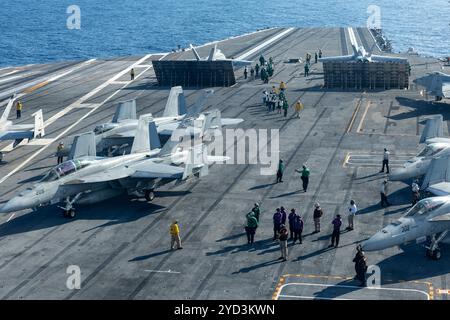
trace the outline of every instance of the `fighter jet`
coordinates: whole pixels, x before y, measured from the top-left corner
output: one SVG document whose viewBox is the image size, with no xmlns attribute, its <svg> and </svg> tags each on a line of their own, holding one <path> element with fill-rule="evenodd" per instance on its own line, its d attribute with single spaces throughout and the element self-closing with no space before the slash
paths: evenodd
<svg viewBox="0 0 450 320">
<path fill-rule="evenodd" d="M 426 124 L 421 136 L 419 143 L 424 143 L 425 147 L 414 157 L 406 162 L 402 167 L 393 169 L 389 175 L 389 180 L 394 181 L 402 181 L 408 183 L 415 179 L 421 179 L 429 171 L 431 162 L 434 159 L 448 155 L 450 155 L 450 138 L 443 138 L 443 119 L 442 115 L 436 115 L 426 121 Z M 436 165 L 432 171 L 438 172 L 441 169 Z"/>
<path fill-rule="evenodd" d="M 163 145 L 181 123 L 192 136 L 199 133 L 195 127 L 194 122 L 199 116 L 203 108 L 206 101 L 214 92 L 213 90 L 206 90 L 199 98 L 193 106 L 188 109 L 186 107 L 185 97 L 181 86 L 171 88 L 167 102 L 164 111 L 163 116 L 154 118 L 156 124 L 157 130 Z M 138 122 L 136 114 L 136 100 L 128 100 L 130 101 L 120 102 L 118 106 L 111 122 L 96 126 L 94 130 L 96 140 L 97 150 L 100 153 L 105 150 L 110 150 L 109 154 L 113 154 L 114 150 L 120 152 L 124 149 L 116 147 L 131 145 L 135 134 Z M 219 118 L 222 126 L 239 124 L 244 119 L 234 118 Z M 145 116 L 152 116 L 150 113 Z"/>
<path fill-rule="evenodd" d="M 380 250 L 414 241 L 421 243 L 425 242 L 427 256 L 437 260 L 441 258 L 441 253 L 438 245 L 444 240 L 450 229 L 450 196 L 441 196 L 428 198 L 421 200 L 411 208 L 398 220 L 388 225 L 374 235 L 362 244 L 364 251 L 373 251 Z"/>
<path fill-rule="evenodd" d="M 364 61 L 371 62 L 389 62 L 406 63 L 409 61 L 405 58 L 395 57 L 369 54 L 363 46 L 357 46 L 352 43 L 352 47 L 353 53 L 350 55 L 338 56 L 324 57 L 319 59 L 320 62 L 339 61 L 353 61 L 366 62 Z"/>
<path fill-rule="evenodd" d="M 43 116 L 42 110 L 41 109 L 31 115 L 34 116 L 34 124 L 17 124 L 15 125 L 7 119 L 13 106 L 15 101 L 19 97 L 14 95 L 10 98 L 6 107 L 0 119 L 0 140 L 4 141 L 7 140 L 14 140 L 13 148 L 17 146 L 22 140 L 26 139 L 30 140 L 36 138 L 42 138 L 45 134 Z M 0 151 L 0 162 L 4 156 Z"/>
<path fill-rule="evenodd" d="M 237 68 L 249 65 L 253 64 L 252 63 L 252 61 L 244 60 L 231 59 L 227 58 L 226 57 L 221 51 L 220 49 L 217 49 L 217 44 L 215 44 L 213 48 L 212 48 L 208 57 L 206 58 L 201 58 L 194 46 L 190 43 L 190 47 L 197 61 L 231 61 L 234 67 L 238 67 Z"/>
<path fill-rule="evenodd" d="M 409 61 L 405 58 L 403 58 L 388 56 L 374 55 L 367 52 L 363 46 L 359 46 L 356 39 L 354 32 L 352 28 L 348 28 L 348 32 L 353 52 L 352 54 L 348 55 L 340 56 L 324 57 L 319 59 L 320 62 L 339 61 L 344 61 L 367 62 L 389 62 L 406 63 Z"/>
<path fill-rule="evenodd" d="M 154 120 L 150 117 L 140 116 L 138 127 L 130 154 L 111 158 L 101 158 L 96 156 L 95 138 L 93 133 L 87 133 L 76 137 L 71 153 L 72 160 L 66 161 L 50 170 L 39 182 L 8 201 L 0 208 L 0 212 L 11 212 L 26 209 L 32 209 L 51 204 L 63 203 L 62 208 L 66 217 L 75 217 L 74 204 L 90 204 L 105 200 L 126 193 L 133 195 L 145 196 L 148 201 L 153 200 L 155 188 L 173 181 L 183 181 L 196 174 L 200 176 L 208 174 L 208 162 L 225 161 L 229 158 L 217 156 L 211 157 L 206 154 L 206 147 L 203 143 L 192 146 L 177 140 L 169 141 L 162 149 L 161 147 Z"/>
<path fill-rule="evenodd" d="M 433 95 L 436 97 L 435 101 L 441 101 L 443 98 L 450 99 L 450 75 L 445 74 L 441 72 L 433 72 L 421 78 L 416 79 L 415 82 L 419 85 L 424 87 L 428 94 Z"/>
</svg>

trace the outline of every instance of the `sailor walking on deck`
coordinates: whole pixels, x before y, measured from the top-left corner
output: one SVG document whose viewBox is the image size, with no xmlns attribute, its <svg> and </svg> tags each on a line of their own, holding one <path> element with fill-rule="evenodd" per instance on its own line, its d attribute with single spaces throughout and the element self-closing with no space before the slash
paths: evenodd
<svg viewBox="0 0 450 320">
<path fill-rule="evenodd" d="M 16 119 L 20 119 L 21 118 L 21 114 L 23 107 L 23 105 L 21 101 L 19 100 L 16 105 Z"/>
<path fill-rule="evenodd" d="M 133 81 L 135 78 L 135 71 L 133 67 L 130 72 L 131 81 Z"/>
<path fill-rule="evenodd" d="M 304 107 L 301 101 L 299 100 L 298 100 L 294 107 L 295 109 L 295 116 L 297 116 L 297 118 L 300 118 L 300 113 L 301 111 Z"/>
<path fill-rule="evenodd" d="M 313 215 L 314 225 L 315 229 L 314 233 L 316 233 L 320 232 L 320 220 L 323 215 L 323 211 L 319 203 L 315 203 L 315 207 Z"/>
<path fill-rule="evenodd" d="M 384 171 L 385 166 L 387 170 L 386 173 L 389 174 L 389 155 L 390 155 L 389 151 L 385 148 L 384 149 L 382 165 L 382 170 L 381 168 L 380 173 L 383 173 Z"/>
<path fill-rule="evenodd" d="M 57 163 L 60 164 L 63 162 L 63 152 L 65 148 L 65 147 L 63 142 L 60 142 L 57 147 Z"/>
<path fill-rule="evenodd" d="M 285 167 L 284 163 L 282 159 L 280 159 L 279 162 L 278 166 L 277 175 L 276 183 L 283 182 L 282 180 L 283 174 Z"/>
<path fill-rule="evenodd" d="M 247 65 L 246 67 L 245 65 L 244 72 L 244 79 L 247 79 L 248 71 Z"/>
<path fill-rule="evenodd" d="M 303 190 L 305 192 L 307 192 L 307 187 L 308 189 L 310 171 L 308 167 L 307 167 L 305 163 L 302 167 L 302 170 L 298 169 L 295 170 L 296 172 L 301 173 L 301 177 Z"/>
<path fill-rule="evenodd" d="M 331 238 L 331 244 L 328 246 L 337 248 L 339 243 L 340 235 L 340 229 L 342 224 L 342 220 L 340 215 L 338 214 L 332 222 L 333 226 L 333 230 Z"/>
<path fill-rule="evenodd" d="M 171 250 L 175 249 L 174 248 L 174 244 L 176 243 L 177 247 L 176 249 L 182 249 L 180 236 L 180 232 L 178 224 L 178 221 L 175 220 L 171 225 L 170 227 L 171 243 Z"/>
<path fill-rule="evenodd" d="M 288 237 L 288 232 L 285 226 L 286 225 L 281 225 L 280 230 L 279 241 L 281 253 L 281 257 L 278 260 L 287 261 L 288 253 L 287 243 Z"/>
<path fill-rule="evenodd" d="M 365 287 L 366 285 L 366 274 L 368 267 L 367 268 L 366 258 L 363 251 L 362 250 L 362 246 L 358 244 L 357 248 L 357 252 L 353 260 L 355 264 L 355 268 L 356 274 L 355 279 L 359 280 L 360 282 L 360 286 Z"/>
<path fill-rule="evenodd" d="M 380 187 L 381 205 L 383 207 L 389 206 L 390 204 L 388 201 L 387 194 L 388 196 L 388 181 L 386 180 L 384 180 L 381 185 Z"/>
<path fill-rule="evenodd" d="M 354 216 L 356 215 L 357 211 L 357 207 L 354 200 L 351 200 L 350 202 L 350 206 L 348 209 L 348 226 L 346 229 L 350 231 L 354 229 Z"/>
<path fill-rule="evenodd" d="M 279 235 L 280 230 L 282 223 L 282 216 L 280 208 L 277 208 L 276 211 L 273 216 L 273 228 L 274 234 L 273 241 L 277 240 Z"/>
<path fill-rule="evenodd" d="M 294 237 L 293 244 L 295 244 L 297 240 L 299 240 L 299 244 L 302 244 L 302 235 L 304 223 L 302 218 L 301 218 L 300 214 L 295 214 L 293 226 L 294 230 Z"/>
</svg>

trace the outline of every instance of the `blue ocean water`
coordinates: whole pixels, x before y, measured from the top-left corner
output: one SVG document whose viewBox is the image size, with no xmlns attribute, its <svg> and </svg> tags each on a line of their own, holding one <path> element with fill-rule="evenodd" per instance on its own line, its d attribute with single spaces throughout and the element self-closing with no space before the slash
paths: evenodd
<svg viewBox="0 0 450 320">
<path fill-rule="evenodd" d="M 272 26 L 318 27 L 323 26 L 365 26 L 369 15 L 367 10 L 370 5 L 378 5 L 381 10 L 381 25 L 386 36 L 393 41 L 394 51 L 404 51 L 413 46 L 421 55 L 444 56 L 450 55 L 450 4 L 448 0 L 337 0 L 333 1 L 317 0 L 291 0 L 287 1 L 255 0 L 113 0 L 106 1 L 80 0 L 2 0 L 0 6 L 0 65 L 4 66 L 67 60 L 74 60 L 98 57 L 110 57 L 169 51 L 179 44 L 186 47 L 188 43 L 200 44 Z M 65 24 L 69 15 L 65 12 L 70 5 L 78 5 L 81 11 L 81 30 L 69 30 Z"/>
</svg>

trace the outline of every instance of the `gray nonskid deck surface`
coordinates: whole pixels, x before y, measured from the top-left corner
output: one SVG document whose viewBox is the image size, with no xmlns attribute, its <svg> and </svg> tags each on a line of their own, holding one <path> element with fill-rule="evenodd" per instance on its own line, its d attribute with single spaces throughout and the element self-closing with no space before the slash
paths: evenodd
<svg viewBox="0 0 450 320">
<path fill-rule="evenodd" d="M 419 95 L 419 88 L 413 84 L 409 91 L 394 90 L 379 92 L 326 91 L 321 88 L 323 76 L 320 64 L 313 64 L 311 76 L 303 78 L 303 65 L 286 63 L 291 58 L 303 57 L 321 48 L 325 56 L 345 54 L 352 51 L 345 28 L 319 29 L 296 29 L 261 50 L 267 58 L 271 55 L 275 62 L 275 74 L 267 86 L 256 80 L 244 80 L 238 69 L 238 84 L 231 88 L 215 88 L 215 95 L 207 102 L 207 109 L 220 108 L 223 117 L 241 117 L 246 120 L 238 127 L 280 129 L 280 156 L 287 162 L 284 183 L 274 184 L 274 176 L 261 176 L 259 165 L 214 165 L 206 177 L 158 190 L 157 197 L 152 203 L 123 197 L 86 207 L 79 207 L 75 220 L 66 220 L 55 206 L 2 216 L 0 222 L 0 297 L 4 299 L 220 299 L 308 299 L 313 297 L 327 299 L 445 299 L 446 295 L 437 295 L 434 289 L 447 287 L 449 256 L 445 253 L 440 261 L 428 261 L 419 245 L 368 253 L 369 264 L 380 265 L 384 290 L 354 289 L 352 260 L 356 244 L 367 238 L 390 221 L 399 217 L 409 205 L 409 188 L 399 183 L 392 183 L 391 207 L 383 211 L 379 205 L 378 188 L 384 176 L 377 173 L 381 150 L 388 146 L 394 157 L 415 154 L 424 117 L 441 112 L 447 121 L 449 115 L 445 105 L 432 105 Z M 93 129 L 96 124 L 110 120 L 118 100 L 137 99 L 138 112 L 161 115 L 170 88 L 158 88 L 151 68 L 129 84 L 128 73 L 84 101 L 87 106 L 70 111 L 47 128 L 48 139 L 55 137 L 89 111 L 89 104 L 103 104 L 60 139 Z M 32 112 L 42 107 L 46 120 L 143 57 L 97 60 L 69 75 L 35 90 L 24 97 L 24 114 L 20 123 L 27 123 Z M 289 246 L 289 262 L 280 263 L 278 244 L 272 241 L 272 215 L 275 208 L 281 206 L 298 209 L 305 219 L 304 241 L 302 245 Z M 34 182 L 34 178 L 44 173 L 55 163 L 56 140 L 20 170 L 0 184 L 0 201 L 5 201 Z M 300 119 L 294 118 L 291 107 L 287 119 L 275 113 L 269 114 L 261 102 L 261 92 L 283 81 L 287 82 L 287 98 L 292 106 L 300 97 L 305 106 Z M 355 231 L 342 234 L 340 248 L 328 250 L 332 215 L 346 212 L 349 199 L 355 199 L 362 213 L 356 217 Z M 229 57 L 238 56 L 286 29 L 270 29 L 219 43 L 218 47 Z M 255 201 L 262 205 L 262 220 L 253 246 L 247 245 L 244 230 L 245 216 Z M 43 146 L 24 145 L 5 155 L 5 161 L 0 168 L 1 177 L 10 172 Z M 411 56 L 412 79 L 441 67 L 435 60 Z M 184 249 L 170 252 L 168 228 L 173 219 L 179 220 Z M 68 265 L 80 265 L 82 276 L 81 290 L 69 290 L 66 286 Z M 315 201 L 320 202 L 325 212 L 321 234 L 312 234 L 312 209 Z M 295 170 L 306 162 L 312 171 L 308 193 L 300 192 L 301 182 Z M 375 53 L 379 53 L 367 29 L 357 29 L 357 39 Z M 62 65 L 29 66 L 20 71 L 51 72 Z M 187 104 L 191 106 L 203 90 L 186 89 Z M 163 57 L 154 55 L 136 67 L 138 75 L 151 64 L 150 60 Z M 193 58 L 191 52 L 169 54 L 164 59 Z M 202 56 L 209 54 L 209 45 L 198 49 Z M 257 60 L 258 52 L 248 58 Z M 355 162 L 358 155 L 366 161 Z"/>
</svg>

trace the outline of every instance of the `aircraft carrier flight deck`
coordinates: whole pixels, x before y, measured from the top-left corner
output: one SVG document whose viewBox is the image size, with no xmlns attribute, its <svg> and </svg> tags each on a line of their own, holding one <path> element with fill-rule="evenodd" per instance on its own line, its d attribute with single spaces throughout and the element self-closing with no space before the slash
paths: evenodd
<svg viewBox="0 0 450 320">
<path fill-rule="evenodd" d="M 436 261 L 426 257 L 424 247 L 414 244 L 366 253 L 367 264 L 380 267 L 382 287 L 375 289 L 358 287 L 352 261 L 356 246 L 402 215 L 411 205 L 410 185 L 390 181 L 389 200 L 392 205 L 384 209 L 380 205 L 379 186 L 387 174 L 379 173 L 384 147 L 391 152 L 390 165 L 394 168 L 416 154 L 425 118 L 442 113 L 444 120 L 444 137 L 449 135 L 449 105 L 444 102 L 434 103 L 413 80 L 433 71 L 450 72 L 450 68 L 434 58 L 402 54 L 388 54 L 407 58 L 411 66 L 410 89 L 371 90 L 325 89 L 322 63 L 312 63 L 309 77 L 304 76 L 302 63 L 288 62 L 321 49 L 324 56 L 348 55 L 352 50 L 347 28 L 272 28 L 220 41 L 216 44 L 227 57 L 241 57 L 256 62 L 261 54 L 274 60 L 274 74 L 267 85 L 260 80 L 244 79 L 243 69 L 236 69 L 236 85 L 215 88 L 204 109 L 219 108 L 223 117 L 245 119 L 236 128 L 280 129 L 280 155 L 286 166 L 282 183 L 275 183 L 275 175 L 260 175 L 260 164 L 213 165 L 206 176 L 177 185 L 170 184 L 156 190 L 153 202 L 122 195 L 90 206 L 79 206 L 74 219 L 65 218 L 56 205 L 0 215 L 0 299 L 365 299 L 447 299 L 449 292 L 450 252 L 447 244 L 442 244 L 442 258 Z M 5 100 L 19 89 L 24 92 L 22 118 L 17 120 L 11 115 L 14 124 L 30 123 L 32 113 L 43 109 L 46 135 L 9 151 L 10 142 L 3 142 L 0 147 L 4 153 L 0 169 L 0 202 L 5 202 L 35 183 L 56 164 L 55 152 L 60 141 L 68 142 L 74 135 L 92 130 L 96 125 L 110 121 L 118 102 L 136 98 L 138 115 L 145 113 L 161 116 L 171 87 L 159 87 L 151 60 L 194 59 L 191 49 L 181 52 L 13 67 L 0 69 L 0 100 Z M 299 211 L 304 220 L 303 244 L 289 245 L 289 260 L 281 262 L 279 244 L 273 241 L 272 216 L 276 208 L 282 206 Z M 290 107 L 286 118 L 276 112 L 268 113 L 262 102 L 262 92 L 282 82 L 286 83 L 286 97 L 291 107 L 300 98 L 305 107 L 298 120 Z M 356 201 L 359 211 L 355 218 L 355 230 L 341 233 L 339 248 L 329 248 L 333 217 L 340 212 L 344 216 L 351 198 Z M 257 201 L 261 207 L 261 219 L 253 245 L 248 245 L 244 230 L 245 216 Z M 370 53 L 383 54 L 367 28 L 353 28 L 356 39 Z M 183 250 L 170 250 L 169 226 L 174 219 L 179 221 Z M 66 285 L 69 265 L 79 266 L 81 271 L 81 289 L 69 290 Z M 324 211 L 321 233 L 315 233 L 312 215 L 315 202 L 319 202 Z M 302 192 L 300 175 L 296 172 L 305 162 L 311 170 L 308 192 Z M 205 89 L 184 88 L 188 109 Z M 201 56 L 207 56 L 214 43 L 196 48 Z M 135 80 L 130 81 L 130 68 L 135 68 Z"/>
</svg>

